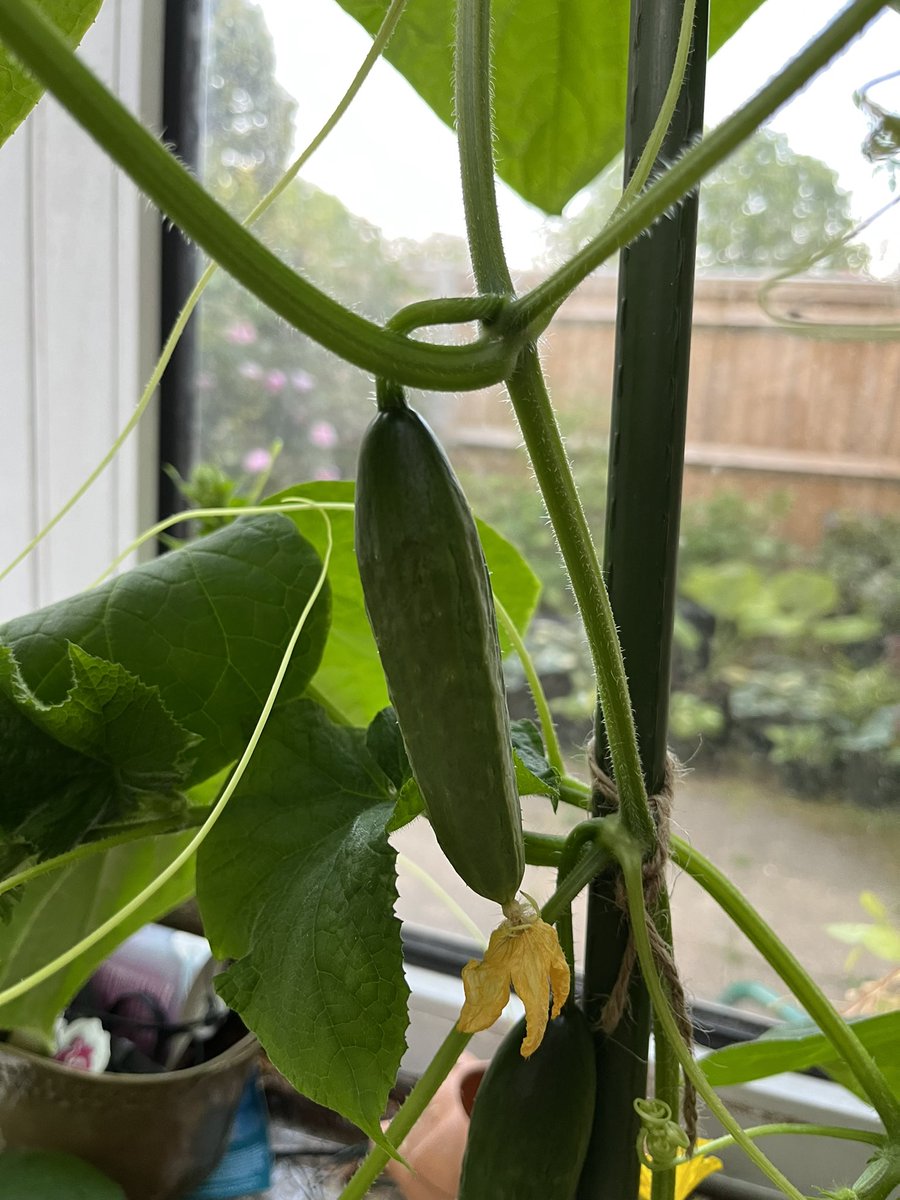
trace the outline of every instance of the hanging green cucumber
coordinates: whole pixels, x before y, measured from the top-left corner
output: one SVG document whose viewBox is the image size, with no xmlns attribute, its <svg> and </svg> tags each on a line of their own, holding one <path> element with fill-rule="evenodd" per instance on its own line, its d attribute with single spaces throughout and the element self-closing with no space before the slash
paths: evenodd
<svg viewBox="0 0 900 1200">
<path fill-rule="evenodd" d="M 424 420 L 408 407 L 399 389 L 379 387 L 379 411 L 363 438 L 358 465 L 355 526 L 356 552 L 367 610 L 414 775 L 422 793 L 437 840 L 455 870 L 474 891 L 503 905 L 513 901 L 524 873 L 524 846 L 496 621 L 488 573 L 471 511 L 445 454 Z"/>
<path fill-rule="evenodd" d="M 593 1042 L 588 1022 L 581 1010 L 572 1003 L 548 1026 L 541 1044 L 529 1058 L 523 1058 L 519 1049 L 526 1031 L 524 1020 L 518 1023 L 502 1041 L 478 1089 L 472 1111 L 458 1200 L 574 1200 L 593 1122 L 596 1078 Z"/>
</svg>

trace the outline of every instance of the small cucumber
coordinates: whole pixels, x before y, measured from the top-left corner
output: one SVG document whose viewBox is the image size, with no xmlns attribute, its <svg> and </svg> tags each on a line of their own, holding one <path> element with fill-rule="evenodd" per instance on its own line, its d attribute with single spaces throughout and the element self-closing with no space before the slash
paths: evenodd
<svg viewBox="0 0 900 1200">
<path fill-rule="evenodd" d="M 472 514 L 447 458 L 425 421 L 403 403 L 379 412 L 364 436 L 359 459 L 356 490 L 356 552 L 367 610 L 412 769 L 439 845 L 460 877 L 478 893 L 503 905 L 514 898 L 524 873 L 524 846 L 495 613 L 487 570 Z"/>
<path fill-rule="evenodd" d="M 527 1059 L 521 1056 L 520 1048 L 525 1032 L 524 1019 L 510 1031 L 495 1054 L 476 1093 L 464 1159 L 458 1200 L 574 1200 L 588 1146 L 593 1121 L 596 1081 L 593 1041 L 588 1023 L 582 1011 L 572 1004 L 549 1024 L 540 1047 Z"/>
</svg>

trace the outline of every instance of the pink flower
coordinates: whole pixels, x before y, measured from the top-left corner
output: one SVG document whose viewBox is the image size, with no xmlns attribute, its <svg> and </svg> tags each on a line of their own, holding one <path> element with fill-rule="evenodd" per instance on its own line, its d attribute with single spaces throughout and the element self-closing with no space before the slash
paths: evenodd
<svg viewBox="0 0 900 1200">
<path fill-rule="evenodd" d="M 315 382 L 314 378 L 307 372 L 301 369 L 297 369 L 292 372 L 290 377 L 291 383 L 295 390 L 301 393 L 308 393 L 313 389 Z"/>
<path fill-rule="evenodd" d="M 271 393 L 276 394 L 282 391 L 287 382 L 287 377 L 285 373 L 279 369 L 272 369 L 266 374 L 265 381 L 266 390 Z"/>
<path fill-rule="evenodd" d="M 225 334 L 226 340 L 235 345 L 252 345 L 257 339 L 257 332 L 255 326 L 249 320 L 235 321 L 227 330 Z"/>
<path fill-rule="evenodd" d="M 94 1048 L 81 1037 L 75 1036 L 67 1046 L 56 1055 L 56 1060 L 76 1069 L 85 1070 L 90 1070 L 94 1056 Z"/>
<path fill-rule="evenodd" d="M 245 470 L 252 473 L 258 473 L 268 470 L 272 464 L 272 456 L 269 450 L 261 447 L 257 447 L 249 451 L 244 457 L 242 461 L 242 465 Z"/>
<path fill-rule="evenodd" d="M 314 478 L 319 481 L 335 481 L 339 479 L 340 475 L 336 468 L 330 466 L 317 468 L 314 474 Z"/>
<path fill-rule="evenodd" d="M 337 430 L 329 421 L 319 420 L 313 423 L 310 429 L 309 440 L 316 447 L 325 449 L 334 447 L 338 440 Z"/>
</svg>

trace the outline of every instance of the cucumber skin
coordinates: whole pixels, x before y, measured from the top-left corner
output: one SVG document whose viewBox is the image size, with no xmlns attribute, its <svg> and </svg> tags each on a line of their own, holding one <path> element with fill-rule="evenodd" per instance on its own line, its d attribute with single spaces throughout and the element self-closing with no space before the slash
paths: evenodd
<svg viewBox="0 0 900 1200">
<path fill-rule="evenodd" d="M 508 1034 L 494 1056 L 475 1096 L 457 1200 L 574 1200 L 592 1130 L 596 1085 L 596 1072 L 593 1041 L 588 1022 L 582 1011 L 571 1005 L 548 1026 L 540 1046 L 530 1058 L 523 1059 L 519 1051 L 526 1030 L 523 1019 Z"/>
<path fill-rule="evenodd" d="M 420 788 L 438 842 L 454 869 L 474 891 L 503 905 L 514 898 L 524 874 L 524 844 L 496 622 L 487 569 L 471 511 L 446 456 L 423 418 L 407 407 L 378 413 L 363 438 L 358 465 L 355 518 L 356 551 L 367 611 L 414 776 Z"/>
</svg>

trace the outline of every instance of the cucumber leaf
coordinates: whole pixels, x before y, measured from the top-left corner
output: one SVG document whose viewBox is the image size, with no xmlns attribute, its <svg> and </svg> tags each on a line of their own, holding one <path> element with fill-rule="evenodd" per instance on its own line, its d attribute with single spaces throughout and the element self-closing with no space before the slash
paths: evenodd
<svg viewBox="0 0 900 1200">
<path fill-rule="evenodd" d="M 352 511 L 329 511 L 333 545 L 329 571 L 333 614 L 330 635 L 310 694 L 336 715 L 353 724 L 365 726 L 389 701 L 385 680 L 366 614 L 354 549 L 354 524 Z M 539 581 L 516 547 L 480 520 L 478 526 L 493 587 L 520 633 L 525 631 L 536 606 L 540 590 Z M 308 483 L 292 487 L 268 499 L 271 505 L 292 497 L 302 497 L 321 503 L 353 503 L 355 486 L 349 481 Z M 309 510 L 287 514 L 321 555 L 326 544 L 325 523 L 317 511 Z M 506 652 L 508 645 L 501 630 L 501 649 Z"/>
<path fill-rule="evenodd" d="M 187 806 L 181 791 L 193 763 L 189 752 L 198 739 L 177 723 L 162 705 L 158 690 L 145 685 L 119 664 L 105 662 L 70 644 L 67 649 L 72 682 L 62 702 L 48 706 L 39 701 L 27 686 L 9 648 L 0 648 L 0 878 L 30 859 L 40 861 L 103 835 L 105 824 L 172 816 L 174 822 Z"/>
<path fill-rule="evenodd" d="M 536 609 L 541 589 L 540 580 L 515 545 L 477 516 L 476 525 L 490 575 L 492 590 L 502 604 L 518 632 L 523 635 L 528 627 Z M 501 622 L 499 630 L 501 652 L 504 657 L 513 649 Z"/>
<path fill-rule="evenodd" d="M 559 775 L 556 769 L 547 761 L 539 728 L 532 720 L 525 718 L 511 722 L 512 739 L 517 785 L 519 795 L 548 795 L 555 811 L 558 805 L 559 791 Z"/>
<path fill-rule="evenodd" d="M 418 785 L 411 776 L 404 784 L 397 796 L 393 812 L 387 823 L 386 829 L 389 834 L 401 829 L 426 812 L 424 799 Z"/>
<path fill-rule="evenodd" d="M 376 715 L 366 731 L 366 746 L 369 753 L 387 777 L 392 785 L 391 792 L 395 799 L 394 808 L 385 829 L 389 834 L 403 827 L 425 812 L 424 799 L 412 773 L 396 714 L 393 708 L 386 708 Z"/>
<path fill-rule="evenodd" d="M 26 884 L 7 924 L 0 925 L 0 990 L 36 971 L 75 944 L 128 903 L 163 871 L 188 842 L 192 833 L 182 833 L 127 843 L 96 854 Z M 49 1048 L 54 1021 L 107 955 L 128 935 L 177 906 L 194 892 L 194 863 L 191 859 L 153 896 L 106 938 L 23 996 L 0 1007 L 0 1028 L 22 1030 Z"/>
<path fill-rule="evenodd" d="M 629 28 L 629 0 L 614 0 L 600 6 L 592 0 L 495 0 L 492 9 L 494 48 L 495 151 L 498 175 L 528 201 L 549 213 L 559 213 L 572 196 L 590 181 L 623 149 Z M 453 125 L 452 85 L 455 6 L 440 0 L 410 0 L 385 55 L 443 121 Z M 762 0 L 713 0 L 710 25 L 710 53 L 719 48 L 760 4 Z M 373 36 L 385 14 L 389 0 L 337 0 Z"/>
<path fill-rule="evenodd" d="M 181 726 L 204 739 L 195 748 L 189 783 L 201 781 L 240 755 L 252 731 L 291 634 L 319 576 L 321 564 L 315 551 L 288 520 L 276 514 L 243 518 L 205 538 L 139 566 L 98 587 L 0 626 L 0 641 L 12 649 L 24 680 L 38 701 L 48 705 L 63 703 L 71 683 L 70 643 L 109 663 L 118 663 L 148 686 L 157 686 L 162 704 Z M 285 700 L 303 693 L 318 665 L 328 629 L 329 607 L 327 589 L 317 599 L 295 651 L 280 694 Z"/>
<path fill-rule="evenodd" d="M 816 1066 L 864 1099 L 864 1094 L 825 1036 L 812 1023 L 779 1025 L 752 1041 L 726 1047 L 703 1058 L 701 1066 L 711 1084 L 716 1087 L 740 1083 L 788 1071 L 800 1071 Z M 900 1040 L 900 1010 L 848 1022 L 885 1075 L 895 1095 L 900 1096 L 900 1056 L 896 1053 Z"/>
<path fill-rule="evenodd" d="M 13 55 L 0 42 L 0 146 L 4 143 L 24 120 L 41 97 L 44 87 L 21 67 Z M 53 23 L 73 48 L 77 46 L 97 16 L 103 0 L 38 0 L 38 6 Z"/>
<path fill-rule="evenodd" d="M 396 714 L 391 706 L 376 714 L 366 732 L 366 747 L 374 760 L 399 792 L 411 777 L 411 769 Z"/>
<path fill-rule="evenodd" d="M 371 1137 L 381 1141 L 380 1120 L 405 1047 L 408 990 L 403 971 L 400 925 L 392 910 L 396 900 L 395 857 L 384 828 L 393 808 L 395 789 L 366 749 L 366 731 L 333 724 L 318 705 L 300 700 L 273 713 L 247 771 L 223 815 L 201 849 L 198 861 L 198 897 L 208 935 L 217 957 L 237 960 L 216 982 L 223 999 L 237 1011 L 259 1038 L 274 1064 L 300 1092 L 352 1120 Z"/>
<path fill-rule="evenodd" d="M 30 1200 L 59 1200 L 64 1197 L 68 1200 L 127 1200 L 121 1187 L 93 1166 L 75 1156 L 60 1152 L 25 1149 L 8 1149 L 0 1153 L 0 1195 Z"/>
</svg>

